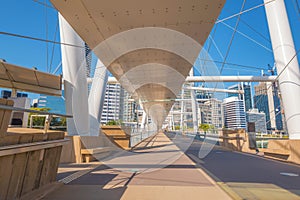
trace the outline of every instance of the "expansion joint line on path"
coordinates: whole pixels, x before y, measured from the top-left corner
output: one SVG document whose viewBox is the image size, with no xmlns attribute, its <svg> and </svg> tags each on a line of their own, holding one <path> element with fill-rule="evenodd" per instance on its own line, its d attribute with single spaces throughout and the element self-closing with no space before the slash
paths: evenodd
<svg viewBox="0 0 300 200">
<path fill-rule="evenodd" d="M 66 184 L 67 184 L 81 177 L 82 176 L 87 174 L 95 169 L 101 165 L 102 164 L 93 164 L 91 165 L 85 169 L 83 170 L 78 171 L 58 181 L 59 182 Z"/>
</svg>

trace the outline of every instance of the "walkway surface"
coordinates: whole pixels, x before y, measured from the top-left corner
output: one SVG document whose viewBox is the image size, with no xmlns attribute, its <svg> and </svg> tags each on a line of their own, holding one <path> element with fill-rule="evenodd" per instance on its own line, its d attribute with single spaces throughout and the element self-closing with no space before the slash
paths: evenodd
<svg viewBox="0 0 300 200">
<path fill-rule="evenodd" d="M 256 200 L 260 199 L 265 200 L 285 200 L 300 199 L 300 166 L 265 158 L 261 156 L 237 152 L 229 151 L 216 146 L 209 154 L 208 156 L 201 160 L 196 157 L 200 142 L 196 140 L 186 153 L 188 155 L 211 177 L 224 189 L 235 195 L 236 199 L 243 199 Z"/>
<path fill-rule="evenodd" d="M 300 174 L 300 167 L 298 166 L 267 159 L 258 156 L 228 151 L 217 146 L 212 151 L 208 156 L 203 159 L 199 159 L 197 155 L 202 142 L 195 140 L 184 154 L 180 156 L 170 165 L 163 167 L 159 167 L 153 165 L 153 169 L 146 172 L 127 172 L 120 170 L 120 164 L 118 170 L 107 166 L 99 162 L 94 162 L 90 164 L 73 164 L 61 165 L 59 169 L 58 180 L 66 183 L 42 199 L 46 200 L 59 199 L 131 199 L 139 199 L 137 200 L 149 199 L 153 200 L 160 199 L 223 199 L 221 200 L 231 199 L 300 199 L 300 177 L 295 175 Z M 154 153 L 161 157 L 160 152 L 164 146 L 171 146 L 171 141 L 164 134 L 160 133 L 154 137 L 140 144 L 138 152 L 143 155 Z M 150 169 L 151 165 L 146 165 L 145 168 Z M 124 169 L 129 167 L 125 165 Z"/>
<path fill-rule="evenodd" d="M 70 199 L 74 200 L 89 199 L 136 199 L 138 200 L 149 199 L 153 200 L 158 199 L 200 199 L 204 196 L 211 199 L 218 199 L 222 200 L 231 199 L 201 168 L 198 168 L 194 162 L 183 153 L 174 163 L 163 168 L 158 168 L 157 165 L 153 166 L 154 170 L 150 172 L 123 172 L 109 167 L 100 163 L 94 163 L 91 165 L 64 165 L 60 166 L 58 179 L 62 179 L 65 183 L 69 182 L 48 195 L 44 199 L 49 199 L 61 200 Z M 150 140 L 142 142 L 139 147 L 140 154 L 154 153 L 160 151 L 164 145 L 170 145 L 170 140 L 164 134 L 160 133 Z M 147 165 L 148 170 L 150 165 Z M 73 179 L 75 180 L 68 182 Z"/>
</svg>

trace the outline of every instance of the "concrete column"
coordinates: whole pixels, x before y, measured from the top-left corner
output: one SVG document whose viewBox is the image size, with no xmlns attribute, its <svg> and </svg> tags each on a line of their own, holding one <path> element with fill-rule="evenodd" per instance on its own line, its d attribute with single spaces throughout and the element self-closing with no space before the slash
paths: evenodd
<svg viewBox="0 0 300 200">
<path fill-rule="evenodd" d="M 64 80 L 65 99 L 66 105 L 66 110 L 67 114 L 73 115 L 73 118 L 67 118 L 67 127 L 68 135 L 89 135 L 89 122 L 88 99 L 88 88 L 87 84 L 86 71 L 85 50 L 83 41 L 63 17 L 59 13 L 60 36 L 62 44 L 63 43 L 71 44 L 84 47 L 83 48 L 64 45 L 61 45 L 62 63 L 62 68 Z"/>
<path fill-rule="evenodd" d="M 88 101 L 89 108 L 90 122 L 90 135 L 94 136 L 98 136 L 100 127 L 102 111 L 105 98 L 106 87 L 108 79 L 108 71 L 107 69 L 99 59 L 98 59 L 91 88 Z"/>
<path fill-rule="evenodd" d="M 265 8 L 268 22 L 269 30 L 271 38 L 274 57 L 278 74 L 282 73 L 278 79 L 279 83 L 279 87 L 281 92 L 285 116 L 287 124 L 287 128 L 289 135 L 290 139 L 300 139 L 300 95 L 300 79 L 299 64 L 296 56 L 290 63 L 290 60 L 296 55 L 295 49 L 285 5 L 284 0 L 276 0 L 272 2 L 265 5 Z M 265 4 L 271 0 L 264 0 Z M 289 64 L 287 68 L 282 72 L 287 64 Z"/>
</svg>

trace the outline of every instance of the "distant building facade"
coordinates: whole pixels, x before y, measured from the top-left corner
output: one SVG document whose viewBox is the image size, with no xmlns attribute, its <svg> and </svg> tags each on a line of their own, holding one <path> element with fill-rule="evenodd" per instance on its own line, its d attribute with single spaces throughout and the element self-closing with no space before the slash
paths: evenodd
<svg viewBox="0 0 300 200">
<path fill-rule="evenodd" d="M 62 95 L 61 97 L 45 95 L 40 95 L 39 99 L 38 100 L 37 107 L 40 108 L 50 108 L 50 112 L 61 114 L 66 114 L 66 112 L 65 101 L 63 97 L 64 95 L 64 91 L 62 91 Z"/>
<path fill-rule="evenodd" d="M 120 117 L 123 122 L 132 122 L 137 121 L 137 116 L 136 112 L 137 106 L 136 102 L 131 99 L 131 96 L 125 89 L 121 88 L 120 99 L 120 108 L 121 114 L 120 112 Z"/>
<path fill-rule="evenodd" d="M 136 103 L 130 100 L 131 96 L 126 90 L 122 88 L 120 84 L 112 84 L 108 83 L 106 87 L 104 103 L 102 113 L 101 119 L 101 123 L 104 124 L 108 123 L 110 121 L 117 121 L 121 120 L 123 122 L 133 122 L 137 120 L 136 111 Z"/>
<path fill-rule="evenodd" d="M 28 121 L 29 113 L 25 112 L 21 112 L 15 111 L 11 114 L 11 118 L 10 125 L 23 127 L 26 128 L 28 123 Z M 30 99 L 26 97 L 18 97 L 12 98 L 11 97 L 7 99 L 10 99 L 14 101 L 14 107 L 29 109 L 30 107 Z"/>
<path fill-rule="evenodd" d="M 253 108 L 252 103 L 252 102 L 251 85 L 247 83 L 241 83 L 228 87 L 228 89 L 233 90 L 244 90 L 244 94 L 230 93 L 229 92 L 228 97 L 234 97 L 232 96 L 239 97 L 239 99 L 243 100 L 245 105 L 245 111 L 247 111 Z"/>
<path fill-rule="evenodd" d="M 266 121 L 266 117 L 265 113 L 261 112 L 260 113 L 258 109 L 252 109 L 246 112 L 246 119 L 247 123 L 253 123 L 255 128 L 255 132 L 260 133 L 265 133 L 267 132 Z"/>
<path fill-rule="evenodd" d="M 5 98 L 6 99 L 11 97 L 12 93 L 11 91 L 7 90 L 2 90 L 1 93 L 1 98 Z M 17 92 L 17 97 L 28 97 L 28 94 L 26 93 Z"/>
<path fill-rule="evenodd" d="M 103 107 L 101 119 L 101 123 L 104 124 L 108 123 L 110 121 L 115 121 L 120 120 L 120 102 L 121 88 L 120 84 L 107 84 L 105 93 L 105 97 Z"/>
<path fill-rule="evenodd" d="M 210 124 L 214 126 L 216 128 L 222 128 L 224 123 L 223 120 L 223 114 L 222 105 L 222 101 L 212 98 L 203 103 L 199 104 L 199 111 L 200 117 L 199 117 L 201 121 L 200 123 L 205 124 Z"/>
<path fill-rule="evenodd" d="M 30 108 L 30 99 L 28 98 L 28 94 L 26 93 L 17 92 L 17 93 L 16 97 L 12 97 L 12 91 L 6 90 L 2 90 L 1 93 L 1 98 L 9 99 L 14 101 L 14 107 L 16 107 L 28 109 Z M 10 125 L 15 126 L 23 127 L 27 127 L 29 113 L 15 111 L 11 114 Z"/>
<path fill-rule="evenodd" d="M 283 130 L 283 123 L 281 111 L 280 100 L 278 96 L 278 89 L 271 84 L 273 83 L 261 83 L 255 87 L 254 105 L 260 112 L 264 112 L 266 115 L 266 121 L 267 129 L 270 130 Z"/>
<path fill-rule="evenodd" d="M 223 103 L 224 123 L 226 128 L 233 129 L 247 129 L 246 124 L 246 116 L 244 106 L 244 102 L 237 97 L 231 97 L 224 99 Z"/>
</svg>

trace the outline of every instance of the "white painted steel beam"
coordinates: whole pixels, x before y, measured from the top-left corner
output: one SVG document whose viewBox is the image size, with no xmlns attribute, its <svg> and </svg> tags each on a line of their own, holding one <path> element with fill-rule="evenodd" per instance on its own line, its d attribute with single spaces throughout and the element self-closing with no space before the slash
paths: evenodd
<svg viewBox="0 0 300 200">
<path fill-rule="evenodd" d="M 198 105 L 196 99 L 195 91 L 194 90 L 190 90 L 191 97 L 192 113 L 193 123 L 193 127 L 194 133 L 197 133 L 198 129 L 198 115 L 197 113 L 198 109 Z"/>
<path fill-rule="evenodd" d="M 186 78 L 186 82 L 275 82 L 277 77 L 278 76 L 189 76 Z M 107 82 L 112 84 L 114 83 L 118 83 L 117 79 L 113 77 L 109 77 Z M 90 83 L 92 82 L 92 78 L 88 78 L 88 83 Z"/>
<path fill-rule="evenodd" d="M 215 92 L 231 93 L 245 94 L 244 93 L 244 91 L 242 90 L 234 90 L 224 89 L 214 88 L 210 88 L 194 87 L 186 87 L 183 89 L 194 90 L 202 91 Z"/>
<path fill-rule="evenodd" d="M 190 76 L 186 78 L 186 82 L 273 82 L 276 80 L 276 76 Z"/>
</svg>

